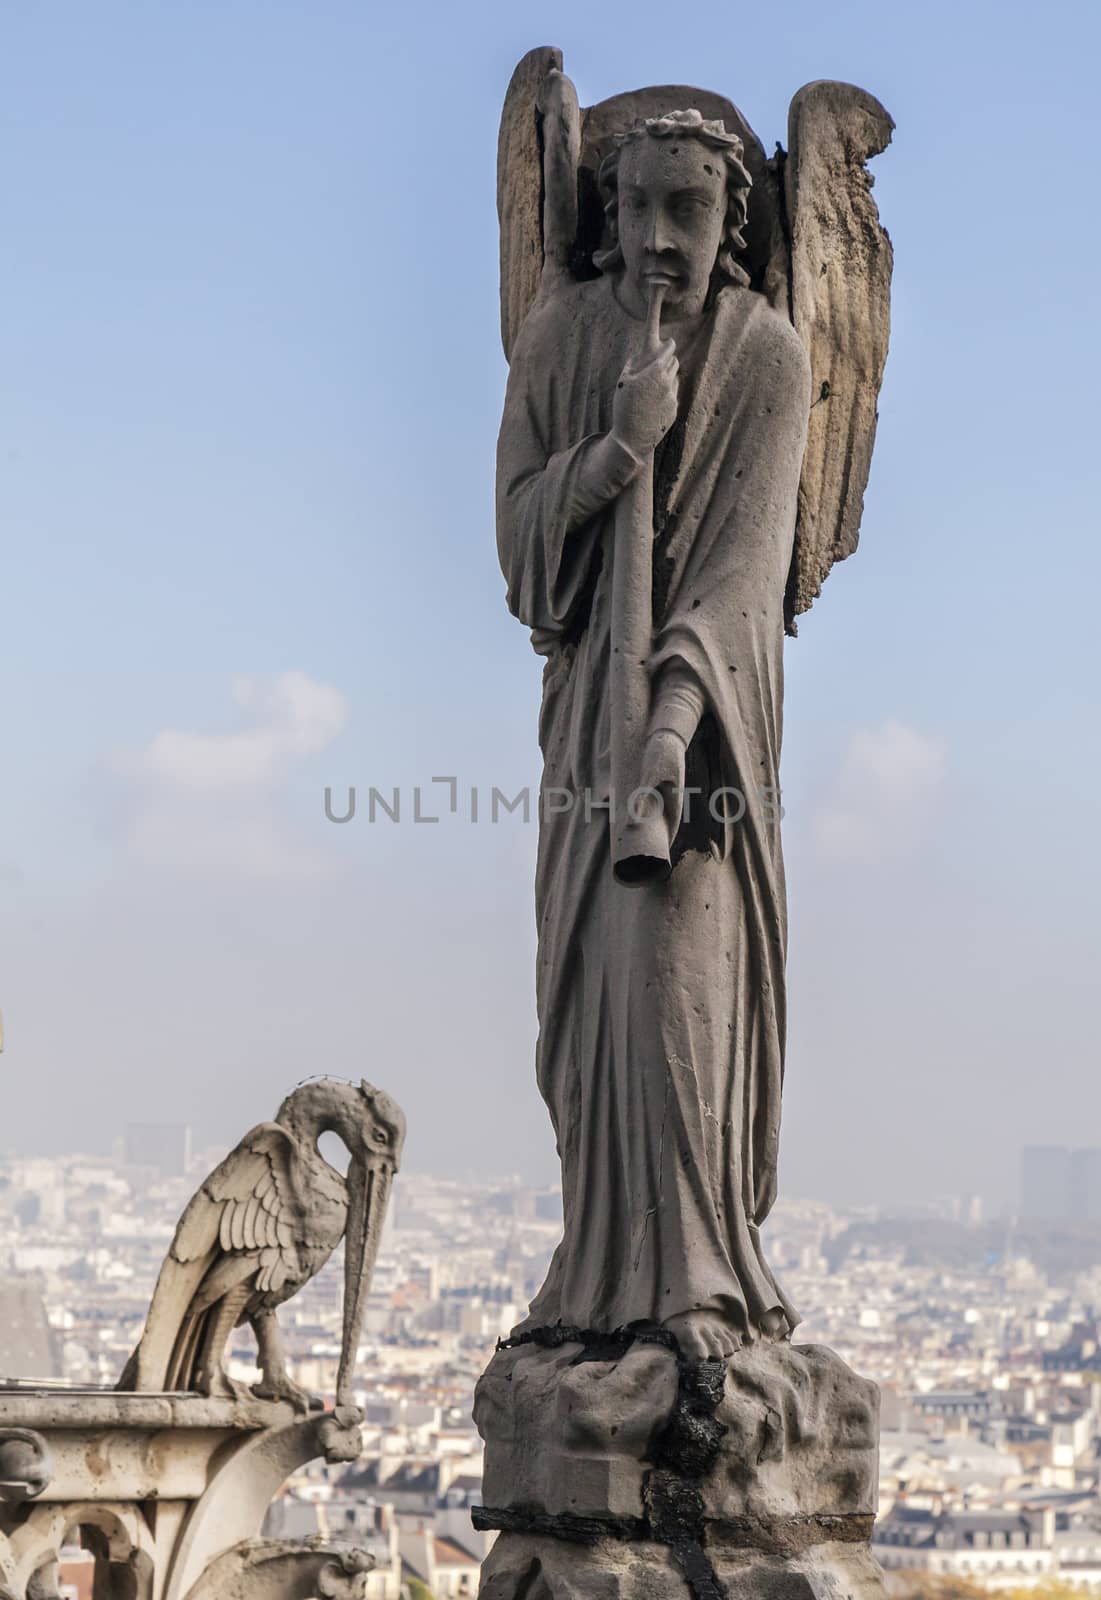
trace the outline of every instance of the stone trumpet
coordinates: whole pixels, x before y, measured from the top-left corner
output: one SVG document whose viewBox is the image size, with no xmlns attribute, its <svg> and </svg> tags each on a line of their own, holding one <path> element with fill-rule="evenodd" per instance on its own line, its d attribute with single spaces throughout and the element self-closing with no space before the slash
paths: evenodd
<svg viewBox="0 0 1101 1600">
<path fill-rule="evenodd" d="M 662 796 L 642 788 L 643 754 L 651 701 L 649 662 L 653 639 L 652 572 L 654 528 L 654 451 L 645 455 L 639 471 L 618 497 L 614 511 L 612 552 L 610 697 L 613 713 L 611 724 L 611 847 L 613 872 L 620 883 L 636 887 L 667 876 L 670 870 L 671 829 Z M 642 348 L 643 356 L 656 357 L 660 348 L 660 318 L 668 284 L 657 277 L 648 286 L 647 311 Z"/>
</svg>

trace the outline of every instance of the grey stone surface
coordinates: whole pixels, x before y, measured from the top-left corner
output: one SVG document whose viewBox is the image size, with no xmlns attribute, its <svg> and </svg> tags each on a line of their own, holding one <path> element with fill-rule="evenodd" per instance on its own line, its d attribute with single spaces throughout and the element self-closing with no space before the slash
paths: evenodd
<svg viewBox="0 0 1101 1600">
<path fill-rule="evenodd" d="M 318 1546 L 262 1545 L 256 1540 L 270 1502 L 288 1476 L 311 1459 L 348 1460 L 362 1449 L 357 1416 L 297 1416 L 288 1404 L 251 1401 L 240 1404 L 178 1395 L 172 1417 L 151 1413 L 150 1397 L 122 1394 L 110 1397 L 69 1393 L 5 1396 L 5 1426 L 0 1429 L 0 1456 L 11 1492 L 0 1496 L 0 1590 L 19 1600 L 45 1600 L 56 1593 L 55 1572 L 59 1551 L 77 1526 L 103 1556 L 111 1581 L 104 1590 L 146 1600 L 187 1600 L 235 1594 L 276 1597 L 362 1594 L 365 1555 Z M 37 1429 L 7 1425 L 22 1406 Z"/>
<path fill-rule="evenodd" d="M 300 1543 L 259 1539 L 242 1542 L 213 1563 L 196 1586 L 189 1591 L 188 1600 L 366 1600 L 368 1575 L 374 1566 L 373 1558 L 364 1551 L 317 1537 Z"/>
<path fill-rule="evenodd" d="M 664 1546 L 648 1544 L 631 1545 L 613 1540 L 598 1541 L 591 1545 L 579 1546 L 545 1538 L 503 1533 L 483 1565 L 479 1600 L 576 1600 L 686 1600 L 690 1593 L 671 1553 Z"/>
<path fill-rule="evenodd" d="M 792 1558 L 713 1546 L 697 1562 L 681 1559 L 667 1546 L 648 1541 L 631 1545 L 607 1539 L 584 1547 L 545 1537 L 504 1533 L 483 1565 L 481 1600 L 883 1600 L 882 1576 L 866 1547 L 825 1541 Z"/>
<path fill-rule="evenodd" d="M 725 1600 L 883 1600 L 885 1593 L 882 1575 L 866 1544 L 823 1542 L 790 1559 L 716 1545 L 708 1553 Z"/>
<path fill-rule="evenodd" d="M 790 323 L 728 273 L 707 308 L 713 264 L 736 249 L 735 193 L 745 189 L 736 144 L 700 129 L 698 118 L 624 148 L 623 183 L 670 211 L 680 182 L 709 189 L 705 226 L 666 225 L 677 240 L 675 279 L 651 283 L 645 230 L 621 229 L 626 267 L 536 301 L 515 347 L 499 448 L 498 539 L 512 607 L 548 655 L 542 723 L 546 784 L 574 804 L 542 815 L 537 876 L 540 1033 L 537 1070 L 562 1151 L 566 1234 L 529 1322 L 609 1330 L 641 1322 L 674 1326 L 690 1353 L 722 1355 L 749 1338 L 785 1332 L 797 1319 L 764 1262 L 757 1233 L 775 1194 L 783 1046 L 785 914 L 777 800 L 784 592 L 809 398 L 806 355 Z M 680 441 L 665 448 L 652 498 L 675 509 L 675 535 L 661 540 L 658 605 L 654 609 L 649 480 L 667 430 Z M 622 829 L 625 796 L 661 793 L 658 812 L 641 818 L 632 844 Z M 621 674 L 616 628 L 629 612 L 632 637 L 646 633 L 646 653 Z M 684 822 L 677 795 L 688 771 L 705 792 Z M 655 324 L 646 308 L 659 298 L 678 320 Z"/>
<path fill-rule="evenodd" d="M 553 1351 L 529 1343 L 496 1354 L 477 1386 L 474 1416 L 482 1436 L 492 1441 L 483 1476 L 483 1500 L 489 1507 L 529 1507 L 549 1514 L 641 1518 L 644 1514 L 642 1483 L 650 1440 L 672 1413 L 679 1387 L 676 1361 L 666 1348 L 636 1344 L 618 1360 L 585 1360 L 583 1346 L 573 1342 Z"/>
<path fill-rule="evenodd" d="M 345 1242 L 344 1335 L 338 1381 L 337 1404 L 351 1406 L 351 1376 L 373 1264 L 405 1135 L 405 1116 L 389 1096 L 371 1086 L 321 1078 L 302 1084 L 283 1103 L 274 1121 L 256 1126 L 202 1184 L 184 1212 L 159 1277 L 143 1334 L 119 1382 L 120 1391 L 190 1391 L 247 1400 L 247 1392 L 226 1377 L 223 1354 L 233 1328 L 247 1319 L 255 1332 L 263 1380 L 255 1392 L 263 1399 L 283 1399 L 306 1411 L 312 1402 L 287 1376 L 275 1312 L 323 1267 L 342 1238 Z M 346 1179 L 321 1156 L 317 1142 L 324 1132 L 338 1133 L 351 1155 Z"/>
<path fill-rule="evenodd" d="M 785 622 L 855 538 L 885 348 L 890 252 L 870 198 L 865 159 L 889 137 L 890 120 L 871 97 L 846 85 L 811 85 L 792 102 L 793 155 L 771 162 L 731 101 L 693 89 L 641 89 L 582 112 L 556 51 L 545 47 L 520 62 L 506 98 L 499 150 L 503 328 L 511 367 L 498 448 L 497 537 L 509 604 L 547 660 L 541 725 L 545 793 L 537 870 L 539 1077 L 562 1151 L 566 1235 L 526 1326 L 665 1326 L 694 1357 L 722 1356 L 760 1337 L 783 1337 L 798 1319 L 763 1258 L 758 1232 L 775 1199 L 784 1039 L 786 916 L 778 805 Z"/>
<path fill-rule="evenodd" d="M 702 1522 L 719 1527 L 737 1523 L 740 1537 L 770 1545 L 805 1540 L 809 1521 L 820 1527 L 833 1518 L 869 1519 L 875 1515 L 878 1480 L 878 1390 L 825 1347 L 768 1341 L 744 1349 L 723 1363 L 705 1363 L 703 1374 L 660 1345 L 636 1342 L 609 1360 L 575 1341 L 549 1350 L 531 1342 L 498 1351 L 478 1385 L 474 1418 L 488 1445 L 483 1490 L 485 1507 L 541 1518 L 655 1520 L 661 1515 L 654 1494 L 677 1482 L 694 1486 Z"/>
<path fill-rule="evenodd" d="M 683 87 L 640 89 L 582 110 L 557 50 L 545 46 L 522 60 L 507 91 L 498 156 L 503 338 L 510 368 L 497 460 L 497 541 L 509 606 L 546 660 L 539 732 L 545 767 L 536 880 L 538 1077 L 563 1160 L 564 1237 L 513 1347 L 497 1354 L 479 1388 L 476 1415 L 487 1444 L 485 1525 L 504 1530 L 482 1585 L 485 1596 L 692 1594 L 874 1592 L 878 1580 L 857 1553 L 874 1509 L 876 1392 L 829 1353 L 788 1344 L 799 1317 L 765 1262 L 759 1231 L 776 1198 L 786 1005 L 786 906 L 779 819 L 784 637 L 858 534 L 887 340 L 891 250 L 871 197 L 866 161 L 890 139 L 890 117 L 867 93 L 844 84 L 810 84 L 791 103 L 791 155 L 769 158 L 733 103 Z"/>
<path fill-rule="evenodd" d="M 875 1384 L 854 1373 L 832 1350 L 818 1346 L 782 1343 L 745 1349 L 727 1363 L 725 1391 L 714 1416 L 725 1431 L 715 1474 L 703 1486 L 705 1517 L 720 1520 L 738 1517 L 768 1521 L 790 1517 L 843 1515 L 874 1516 L 877 1508 L 879 1395 Z"/>
<path fill-rule="evenodd" d="M 788 619 L 809 609 L 834 563 L 856 550 L 876 431 L 877 402 L 888 350 L 893 253 L 889 237 L 880 222 L 865 164 L 888 145 L 895 124 L 882 105 L 870 94 L 851 85 L 823 82 L 805 86 L 793 99 L 789 114 L 789 148 L 784 183 L 791 242 L 792 311 L 795 325 L 810 355 L 814 404 L 810 413 L 807 444 L 801 472 L 795 559 L 788 594 Z"/>
<path fill-rule="evenodd" d="M 52 1481 L 56 1468 L 46 1439 L 32 1428 L 23 1427 L 0 1427 L 0 1502 L 18 1504 L 38 1498 Z"/>
<path fill-rule="evenodd" d="M 295 1411 L 285 1402 L 262 1400 L 248 1395 L 239 1398 L 205 1397 L 194 1394 L 142 1394 L 54 1389 L 40 1386 L 0 1390 L 0 1427 L 17 1426 L 87 1432 L 90 1428 L 109 1432 L 117 1429 L 250 1431 L 270 1427 L 292 1419 Z"/>
<path fill-rule="evenodd" d="M 266 1511 L 286 1478 L 314 1457 L 341 1464 L 362 1453 L 361 1415 L 354 1405 L 352 1387 L 362 1316 L 405 1126 L 400 1108 L 378 1089 L 321 1078 L 302 1084 L 283 1102 L 275 1121 L 255 1128 L 203 1183 L 183 1214 L 157 1285 L 142 1338 L 115 1393 L 52 1390 L 48 1384 L 10 1383 L 0 1389 L 0 1600 L 54 1600 L 60 1549 L 76 1528 L 96 1557 L 95 1593 L 137 1600 L 323 1600 L 362 1600 L 371 1557 L 351 1546 L 312 1540 L 300 1545 L 258 1538 Z M 335 1409 L 320 1414 L 285 1377 L 274 1312 L 320 1269 L 343 1237 L 345 1245 L 344 1327 Z M 255 1392 L 230 1382 L 222 1365 L 225 1341 L 236 1323 L 247 1318 L 256 1329 L 263 1380 Z M 328 1130 L 339 1134 L 350 1154 L 346 1179 L 323 1159 L 317 1141 Z"/>
<path fill-rule="evenodd" d="M 562 68 L 562 52 L 550 46 L 530 51 L 517 66 L 507 91 L 499 130 L 497 164 L 497 198 L 500 227 L 500 284 L 502 344 L 509 358 L 513 341 L 537 293 L 543 268 L 542 221 L 543 151 L 540 133 L 541 105 L 551 74 Z"/>
</svg>

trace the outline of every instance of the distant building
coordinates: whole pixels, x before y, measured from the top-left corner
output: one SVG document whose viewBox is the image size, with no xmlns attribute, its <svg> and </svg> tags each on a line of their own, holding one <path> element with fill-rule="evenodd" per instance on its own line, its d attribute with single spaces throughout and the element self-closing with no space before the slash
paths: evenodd
<svg viewBox="0 0 1101 1600">
<path fill-rule="evenodd" d="M 190 1165 L 192 1156 L 192 1133 L 189 1124 L 126 1123 L 124 1133 L 124 1155 L 126 1164 L 132 1166 L 153 1167 L 163 1177 L 173 1177 L 185 1175 Z"/>
<path fill-rule="evenodd" d="M 1021 1218 L 1030 1220 L 1069 1220 L 1071 1216 L 1071 1150 L 1065 1147 L 1027 1146 L 1022 1151 L 1020 1205 Z"/>
<path fill-rule="evenodd" d="M 436 1600 L 474 1600 L 479 1586 L 480 1558 L 457 1540 L 436 1534 L 430 1529 L 422 1527 L 401 1535 L 400 1546 L 403 1570 L 406 1574 L 421 1581 Z"/>
<path fill-rule="evenodd" d="M 1071 1215 L 1074 1220 L 1087 1221 L 1101 1221 L 1101 1150 L 1093 1147 L 1071 1150 L 1070 1169 L 1070 1195 Z"/>
<path fill-rule="evenodd" d="M 24 1378 L 51 1379 L 61 1377 L 61 1362 L 57 1336 L 49 1323 L 43 1298 L 34 1281 L 13 1278 L 0 1280 L 0 1380 Z"/>
<path fill-rule="evenodd" d="M 1065 1372 L 1089 1372 L 1101 1364 L 1101 1358 L 1098 1354 L 1098 1329 L 1094 1323 L 1079 1323 L 1074 1326 L 1066 1343 L 1054 1350 L 1044 1350 L 1041 1355 L 1042 1370 L 1046 1373 Z"/>
<path fill-rule="evenodd" d="M 534 1189 L 520 1187 L 513 1187 L 495 1192 L 489 1195 L 486 1202 L 489 1208 L 501 1214 L 513 1217 L 520 1221 L 530 1221 L 536 1216 L 536 1197 Z"/>
<path fill-rule="evenodd" d="M 535 1211 L 537 1219 L 561 1224 L 563 1218 L 563 1199 L 561 1189 L 556 1188 L 540 1193 L 536 1196 Z"/>
<path fill-rule="evenodd" d="M 914 1395 L 912 1399 L 913 1408 L 919 1415 L 937 1419 L 941 1422 L 958 1426 L 962 1424 L 984 1424 L 1000 1411 L 1000 1403 L 988 1389 L 973 1391 L 931 1391 Z"/>
<path fill-rule="evenodd" d="M 1051 1575 L 1055 1565 L 1052 1549 L 1055 1523 L 1053 1512 L 943 1512 L 898 1502 L 876 1525 L 872 1538 L 873 1554 L 884 1569 L 922 1569 L 942 1576 L 970 1579 L 988 1588 L 1022 1586 Z"/>
<path fill-rule="evenodd" d="M 95 1570 L 95 1560 L 91 1552 L 74 1546 L 66 1546 L 61 1549 L 58 1572 L 60 1600 L 94 1600 Z"/>
<path fill-rule="evenodd" d="M 1027 1146 L 1022 1150 L 1020 1201 L 1020 1215 L 1025 1220 L 1086 1222 L 1101 1221 L 1101 1149 L 1054 1146 Z"/>
</svg>

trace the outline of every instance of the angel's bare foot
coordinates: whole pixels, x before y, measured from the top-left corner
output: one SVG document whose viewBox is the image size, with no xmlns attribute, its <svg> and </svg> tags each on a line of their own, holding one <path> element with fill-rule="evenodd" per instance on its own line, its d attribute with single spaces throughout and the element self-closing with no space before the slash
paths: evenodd
<svg viewBox="0 0 1101 1600">
<path fill-rule="evenodd" d="M 691 1359 L 724 1359 L 736 1353 L 746 1341 L 742 1333 L 714 1310 L 697 1309 L 675 1315 L 665 1321 L 664 1326 L 676 1339 L 682 1354 Z M 774 1341 L 786 1338 L 792 1333 L 787 1318 L 778 1306 L 763 1314 L 757 1333 L 762 1340 Z"/>
<path fill-rule="evenodd" d="M 739 1332 L 715 1310 L 698 1309 L 677 1314 L 665 1321 L 663 1326 L 676 1340 L 681 1354 L 690 1360 L 725 1359 L 740 1349 L 743 1341 Z"/>
<path fill-rule="evenodd" d="M 787 1338 L 792 1331 L 784 1312 L 778 1307 L 774 1307 L 762 1317 L 760 1325 L 760 1334 L 763 1339 L 774 1341 Z"/>
<path fill-rule="evenodd" d="M 293 1382 L 284 1371 L 270 1375 L 265 1375 L 260 1382 L 253 1386 L 251 1392 L 256 1398 L 265 1400 L 286 1401 L 299 1413 L 306 1414 L 313 1410 L 323 1410 L 323 1402 L 317 1397 L 313 1396 Z"/>
</svg>

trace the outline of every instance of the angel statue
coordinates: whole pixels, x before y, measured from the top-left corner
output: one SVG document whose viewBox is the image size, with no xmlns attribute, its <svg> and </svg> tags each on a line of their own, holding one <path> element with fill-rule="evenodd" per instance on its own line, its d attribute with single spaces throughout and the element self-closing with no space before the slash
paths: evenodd
<svg viewBox="0 0 1101 1600">
<path fill-rule="evenodd" d="M 555 1327 L 596 1332 L 664 1329 L 689 1359 L 728 1357 L 747 1343 L 786 1339 L 798 1317 L 763 1256 L 759 1232 L 776 1195 L 785 1034 L 786 907 L 778 806 L 784 642 L 831 568 L 856 546 L 887 344 L 891 255 L 864 163 L 887 145 L 893 123 L 870 94 L 839 83 L 810 84 L 791 103 L 788 152 L 770 158 L 730 101 L 695 89 L 665 86 L 622 95 L 582 113 L 557 51 L 542 48 L 520 62 L 506 99 L 499 152 L 503 332 L 510 373 L 498 448 L 497 537 L 509 605 L 545 659 L 540 734 L 544 770 L 537 869 L 539 1085 L 553 1119 L 563 1172 L 564 1236 L 521 1332 Z"/>
</svg>

